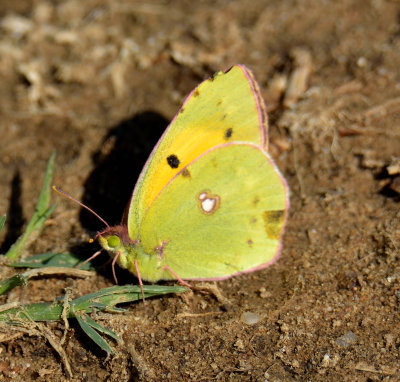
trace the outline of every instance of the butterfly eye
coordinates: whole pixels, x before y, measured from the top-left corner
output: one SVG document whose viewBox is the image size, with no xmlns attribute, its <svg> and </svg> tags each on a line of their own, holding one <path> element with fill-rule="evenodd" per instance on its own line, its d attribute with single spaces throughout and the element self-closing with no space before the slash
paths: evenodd
<svg viewBox="0 0 400 382">
<path fill-rule="evenodd" d="M 110 248 L 115 248 L 119 246 L 120 244 L 120 238 L 118 236 L 114 235 L 107 237 L 107 243 Z"/>
</svg>

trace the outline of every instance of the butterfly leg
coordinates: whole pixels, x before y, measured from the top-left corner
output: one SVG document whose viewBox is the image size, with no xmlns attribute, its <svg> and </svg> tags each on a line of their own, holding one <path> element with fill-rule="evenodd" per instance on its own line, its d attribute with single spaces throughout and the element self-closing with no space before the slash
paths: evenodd
<svg viewBox="0 0 400 382">
<path fill-rule="evenodd" d="M 115 271 L 115 264 L 117 260 L 120 255 L 120 251 L 119 253 L 118 251 L 114 258 L 112 262 L 112 271 L 114 279 L 116 284 L 118 284 L 118 282 Z"/>
<path fill-rule="evenodd" d="M 87 263 L 98 256 L 103 250 L 104 249 L 102 249 L 98 251 L 91 256 L 87 259 L 80 263 L 75 266 L 74 267 L 74 268 L 78 268 Z"/>
<path fill-rule="evenodd" d="M 165 265 L 164 265 L 162 269 L 164 270 L 168 270 L 181 284 L 186 286 L 190 288 L 192 288 L 192 286 L 181 279 L 169 266 Z"/>
<path fill-rule="evenodd" d="M 143 282 L 142 282 L 138 266 L 137 261 L 137 259 L 135 259 L 134 262 L 136 270 L 138 280 L 139 280 L 140 287 L 141 289 L 143 302 L 145 303 L 145 300 L 143 286 Z"/>
</svg>

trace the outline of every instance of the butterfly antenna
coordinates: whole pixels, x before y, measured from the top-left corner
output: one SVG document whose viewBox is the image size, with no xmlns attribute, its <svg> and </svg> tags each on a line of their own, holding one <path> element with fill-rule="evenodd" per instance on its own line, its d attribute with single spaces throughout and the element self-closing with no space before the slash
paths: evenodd
<svg viewBox="0 0 400 382">
<path fill-rule="evenodd" d="M 95 216 L 107 226 L 107 228 L 110 228 L 110 226 L 106 221 L 90 208 L 68 194 L 59 188 L 53 185 L 52 188 L 55 191 L 71 200 L 76 203 L 90 212 Z"/>
</svg>

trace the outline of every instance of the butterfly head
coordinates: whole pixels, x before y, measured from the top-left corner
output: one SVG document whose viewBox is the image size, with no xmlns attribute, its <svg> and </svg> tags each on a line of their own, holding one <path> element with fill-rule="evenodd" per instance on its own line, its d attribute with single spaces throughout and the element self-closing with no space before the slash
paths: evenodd
<svg viewBox="0 0 400 382">
<path fill-rule="evenodd" d="M 109 235 L 99 236 L 99 240 L 102 247 L 108 251 L 112 252 L 117 251 L 120 249 L 122 241 L 121 240 L 119 236 L 114 234 Z"/>
<path fill-rule="evenodd" d="M 106 229 L 98 234 L 98 238 L 100 243 L 103 248 L 110 252 L 115 252 L 113 253 L 120 252 L 128 243 L 132 244 L 128 234 L 127 227 L 125 226 L 117 226 L 113 227 L 110 227 Z"/>
<path fill-rule="evenodd" d="M 126 225 L 119 225 L 121 226 L 109 227 L 104 230 L 105 231 L 99 233 L 97 237 L 102 248 L 106 250 L 113 259 L 113 269 L 114 279 L 116 279 L 114 268 L 114 264 L 117 263 L 123 268 L 127 269 L 134 273 L 136 272 L 132 271 L 133 257 L 132 257 L 136 252 L 140 246 L 139 241 L 132 241 L 129 236 L 128 230 Z"/>
</svg>

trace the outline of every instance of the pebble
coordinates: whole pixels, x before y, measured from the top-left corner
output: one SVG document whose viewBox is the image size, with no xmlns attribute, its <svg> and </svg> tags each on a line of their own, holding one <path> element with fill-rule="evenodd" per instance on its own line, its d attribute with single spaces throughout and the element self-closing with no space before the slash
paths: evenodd
<svg viewBox="0 0 400 382">
<path fill-rule="evenodd" d="M 343 335 L 337 338 L 335 342 L 336 344 L 337 345 L 343 347 L 347 347 L 353 343 L 354 343 L 357 337 L 352 331 L 348 331 Z"/>
<path fill-rule="evenodd" d="M 259 322 L 261 318 L 258 314 L 250 312 L 244 312 L 241 316 L 241 321 L 244 323 L 248 325 L 253 325 Z"/>
</svg>

